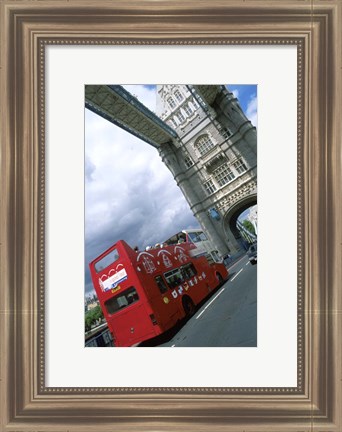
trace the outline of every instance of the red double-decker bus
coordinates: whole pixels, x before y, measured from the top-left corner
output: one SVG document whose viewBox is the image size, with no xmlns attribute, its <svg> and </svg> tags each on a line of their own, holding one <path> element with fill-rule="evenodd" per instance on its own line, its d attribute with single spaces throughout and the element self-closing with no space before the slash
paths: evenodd
<svg viewBox="0 0 342 432">
<path fill-rule="evenodd" d="M 134 251 L 125 241 L 120 240 L 89 264 L 92 280 L 102 309 L 113 337 L 115 346 L 133 346 L 159 335 L 173 327 L 176 323 L 187 315 L 192 315 L 195 310 L 195 306 L 199 303 L 224 281 L 228 278 L 228 271 L 222 263 L 214 263 L 210 264 L 204 256 L 192 257 L 191 252 L 196 246 L 187 243 L 142 251 Z"/>
</svg>

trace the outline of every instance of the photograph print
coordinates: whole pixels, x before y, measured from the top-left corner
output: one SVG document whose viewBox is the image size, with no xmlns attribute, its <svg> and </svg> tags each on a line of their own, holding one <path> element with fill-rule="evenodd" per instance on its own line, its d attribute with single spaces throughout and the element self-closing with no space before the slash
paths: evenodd
<svg viewBox="0 0 342 432">
<path fill-rule="evenodd" d="M 248 84 L 196 85 L 85 85 L 85 347 L 257 347 L 257 241 L 258 231 L 257 208 L 257 86 Z"/>
</svg>

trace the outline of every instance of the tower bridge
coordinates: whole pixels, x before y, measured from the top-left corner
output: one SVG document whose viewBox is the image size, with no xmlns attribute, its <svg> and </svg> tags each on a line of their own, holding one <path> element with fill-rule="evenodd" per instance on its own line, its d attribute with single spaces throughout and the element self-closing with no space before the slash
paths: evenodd
<svg viewBox="0 0 342 432">
<path fill-rule="evenodd" d="M 247 208 L 257 203 L 257 146 L 256 129 L 246 117 L 233 94 L 223 86 L 217 85 L 157 85 L 156 113 L 152 112 L 120 85 L 87 85 L 85 91 L 85 106 L 90 110 L 141 139 L 158 150 L 162 160 L 170 170 L 188 202 L 193 213 L 220 253 L 235 252 L 241 249 L 238 231 L 235 226 L 237 217 Z"/>
<path fill-rule="evenodd" d="M 116 125 L 122 128 L 146 142 L 156 148 L 168 142 L 178 138 L 177 133 L 144 105 L 121 86 L 117 85 L 87 85 L 85 88 L 85 107 Z"/>
</svg>

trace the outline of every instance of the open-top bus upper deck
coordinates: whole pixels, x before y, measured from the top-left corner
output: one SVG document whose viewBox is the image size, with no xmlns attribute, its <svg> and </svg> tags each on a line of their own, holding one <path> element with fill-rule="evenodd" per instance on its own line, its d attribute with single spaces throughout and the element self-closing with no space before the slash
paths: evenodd
<svg viewBox="0 0 342 432">
<path fill-rule="evenodd" d="M 171 245 L 186 243 L 192 244 L 196 247 L 192 252 L 192 256 L 201 255 L 205 255 L 209 261 L 222 262 L 222 259 L 219 255 L 218 251 L 212 243 L 208 238 L 206 234 L 199 228 L 197 229 L 188 229 L 180 231 L 164 241 L 164 244 Z"/>
</svg>

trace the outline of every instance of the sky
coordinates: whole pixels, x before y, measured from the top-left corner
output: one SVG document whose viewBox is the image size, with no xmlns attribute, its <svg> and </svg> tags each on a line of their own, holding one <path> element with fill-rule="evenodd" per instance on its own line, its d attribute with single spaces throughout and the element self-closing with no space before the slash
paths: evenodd
<svg viewBox="0 0 342 432">
<path fill-rule="evenodd" d="M 162 161 L 156 149 L 106 120 L 85 108 L 85 295 L 93 294 L 93 287 L 89 272 L 89 262 L 91 261 L 117 241 L 123 239 L 132 247 L 143 249 L 147 246 L 162 242 L 182 229 L 198 228 L 199 224 L 193 215 L 182 193 L 176 184 L 171 173 Z M 229 90 L 237 97 L 243 110 L 252 123 L 257 127 L 257 87 L 253 85 L 228 85 Z M 130 85 L 124 87 L 149 109 L 155 112 L 156 94 L 156 86 Z"/>
</svg>

